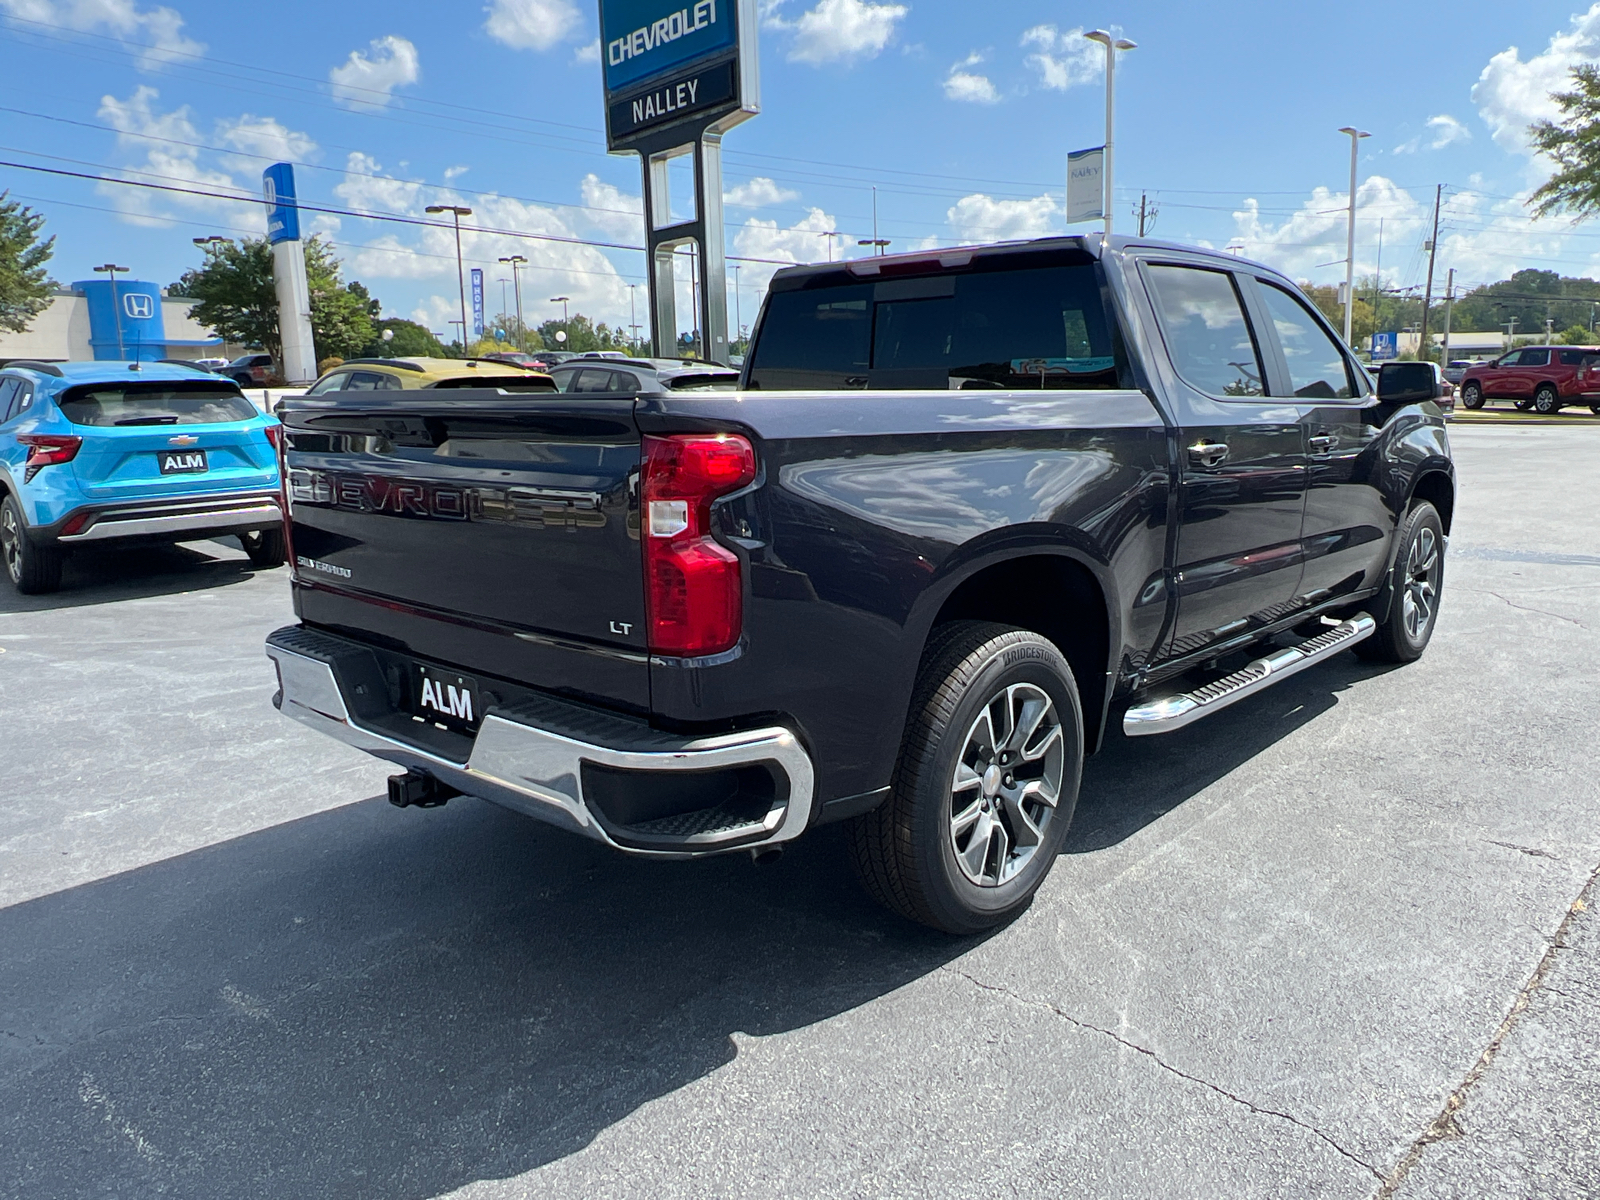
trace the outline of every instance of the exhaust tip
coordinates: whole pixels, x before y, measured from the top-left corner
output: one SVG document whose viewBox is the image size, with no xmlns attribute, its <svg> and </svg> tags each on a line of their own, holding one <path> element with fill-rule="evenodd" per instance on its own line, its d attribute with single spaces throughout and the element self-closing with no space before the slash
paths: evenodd
<svg viewBox="0 0 1600 1200">
<path fill-rule="evenodd" d="M 760 866 L 768 866 L 776 864 L 783 856 L 785 848 L 781 845 L 769 845 L 755 848 L 750 851 L 753 864 Z"/>
</svg>

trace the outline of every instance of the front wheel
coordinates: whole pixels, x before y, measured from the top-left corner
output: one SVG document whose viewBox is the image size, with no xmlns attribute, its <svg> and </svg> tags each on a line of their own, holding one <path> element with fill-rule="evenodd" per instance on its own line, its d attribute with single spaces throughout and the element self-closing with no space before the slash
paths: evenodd
<svg viewBox="0 0 1600 1200">
<path fill-rule="evenodd" d="M 7 495 L 0 504 L 0 559 L 13 586 L 22 594 L 42 594 L 56 591 L 59 587 L 62 569 L 62 553 L 57 546 L 37 543 L 29 537 L 19 504 L 14 496 Z"/>
<path fill-rule="evenodd" d="M 1068 664 L 1054 644 L 1036 633 L 987 622 L 959 621 L 936 629 L 918 678 L 890 798 L 876 810 L 857 819 L 851 827 L 852 859 L 863 885 L 881 904 L 911 919 L 952 934 L 972 934 L 997 926 L 1025 908 L 1056 861 L 1075 807 L 1082 764 L 1083 720 L 1076 685 Z"/>
<path fill-rule="evenodd" d="M 1398 531 L 1399 548 L 1384 591 L 1389 610 L 1373 635 L 1355 647 L 1357 654 L 1367 660 L 1403 664 L 1419 659 L 1429 643 L 1436 623 L 1443 582 L 1445 540 L 1438 512 L 1431 503 L 1418 500 L 1408 512 Z"/>
<path fill-rule="evenodd" d="M 1481 409 L 1484 405 L 1485 398 L 1481 388 L 1477 383 L 1469 383 L 1462 389 L 1462 403 L 1465 408 L 1473 410 Z"/>
<path fill-rule="evenodd" d="M 1562 405 L 1556 387 L 1545 385 L 1536 390 L 1532 406 L 1534 411 L 1541 415 L 1552 415 L 1558 413 Z"/>
<path fill-rule="evenodd" d="M 265 569 L 282 566 L 286 561 L 286 540 L 282 529 L 266 529 L 238 535 L 244 550 L 253 566 Z"/>
</svg>

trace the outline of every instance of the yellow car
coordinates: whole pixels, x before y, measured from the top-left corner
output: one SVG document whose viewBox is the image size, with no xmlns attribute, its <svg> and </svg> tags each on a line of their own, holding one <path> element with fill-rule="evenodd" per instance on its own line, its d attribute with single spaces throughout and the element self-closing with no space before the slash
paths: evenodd
<svg viewBox="0 0 1600 1200">
<path fill-rule="evenodd" d="M 555 393 L 558 389 L 549 374 L 504 362 L 473 359 L 462 360 L 418 357 L 394 358 L 351 359 L 326 372 L 305 394 L 313 396 L 342 391 L 433 389 L 490 387 L 512 392 Z"/>
</svg>

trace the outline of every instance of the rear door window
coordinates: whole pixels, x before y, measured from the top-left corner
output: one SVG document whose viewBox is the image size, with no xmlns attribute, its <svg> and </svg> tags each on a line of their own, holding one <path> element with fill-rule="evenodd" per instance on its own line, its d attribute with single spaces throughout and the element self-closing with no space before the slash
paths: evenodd
<svg viewBox="0 0 1600 1200">
<path fill-rule="evenodd" d="M 1337 345 L 1299 300 L 1269 281 L 1261 280 L 1260 293 L 1288 366 L 1293 397 L 1305 399 L 1348 399 L 1355 395 L 1347 361 Z"/>
<path fill-rule="evenodd" d="M 750 370 L 750 387 L 764 389 L 912 388 L 917 389 L 1103 389 L 1120 387 L 1125 364 L 1107 314 L 1095 265 L 1085 264 L 914 277 L 774 293 L 768 301 Z"/>
<path fill-rule="evenodd" d="M 1174 368 L 1185 381 L 1205 394 L 1218 397 L 1247 399 L 1264 396 L 1262 363 L 1231 274 L 1213 269 L 1163 264 L 1148 264 L 1145 270 L 1161 330 Z"/>
<path fill-rule="evenodd" d="M 1581 366 L 1589 356 L 1584 350 L 1559 350 L 1559 360 L 1562 365 L 1575 366 Z"/>
<path fill-rule="evenodd" d="M 8 379 L 0 379 L 0 422 L 8 421 L 13 414 L 11 410 L 12 402 L 16 397 L 21 381 L 13 377 Z"/>
<path fill-rule="evenodd" d="M 309 389 L 307 394 L 312 396 L 328 394 L 342 389 L 348 377 L 346 372 L 328 376 L 320 380 Z"/>
<path fill-rule="evenodd" d="M 574 393 L 607 393 L 611 390 L 612 371 L 594 368 L 585 368 L 578 371 L 576 379 L 567 390 Z"/>
<path fill-rule="evenodd" d="M 349 391 L 384 390 L 400 390 L 401 386 L 398 380 L 391 376 L 382 373 L 356 371 L 348 375 L 344 390 Z"/>
<path fill-rule="evenodd" d="M 89 426 L 186 425 L 239 422 L 252 419 L 258 415 L 257 409 L 234 388 L 223 388 L 197 381 L 193 384 L 172 383 L 93 385 L 70 389 L 59 403 L 62 413 L 74 424 Z"/>
</svg>

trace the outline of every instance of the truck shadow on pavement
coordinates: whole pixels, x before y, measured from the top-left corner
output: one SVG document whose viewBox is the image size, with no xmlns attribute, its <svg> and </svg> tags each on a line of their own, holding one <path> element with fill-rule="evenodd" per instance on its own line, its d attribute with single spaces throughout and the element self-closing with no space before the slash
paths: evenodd
<svg viewBox="0 0 1600 1200">
<path fill-rule="evenodd" d="M 1138 738 L 1127 738 L 1121 731 L 1122 710 L 1113 708 L 1108 735 L 1099 753 L 1086 761 L 1078 805 L 1063 853 L 1087 853 L 1111 847 L 1138 832 L 1288 735 L 1337 706 L 1339 693 L 1396 668 L 1365 662 L 1347 652 L 1174 733 Z M 1174 681 L 1173 690 L 1186 686 Z"/>
<path fill-rule="evenodd" d="M 256 572 L 232 538 L 225 545 L 209 541 L 180 545 L 156 545 L 122 549 L 82 547 L 76 549 L 65 561 L 60 591 L 42 595 L 20 595 L 0 574 L 0 614 L 63 609 L 222 587 L 248 581 Z"/>
<path fill-rule="evenodd" d="M 922 931 L 876 909 L 853 884 L 835 830 L 822 830 L 770 868 L 739 857 L 680 865 L 636 861 L 467 798 L 434 812 L 396 811 L 380 799 L 331 810 L 0 911 L 0 1177 L 9 1196 L 431 1197 L 479 1179 L 510 1177 L 575 1152 L 644 1103 L 692 1084 L 736 1059 L 733 1032 L 770 1036 L 832 1018 L 933 971 L 974 944 Z"/>
</svg>

